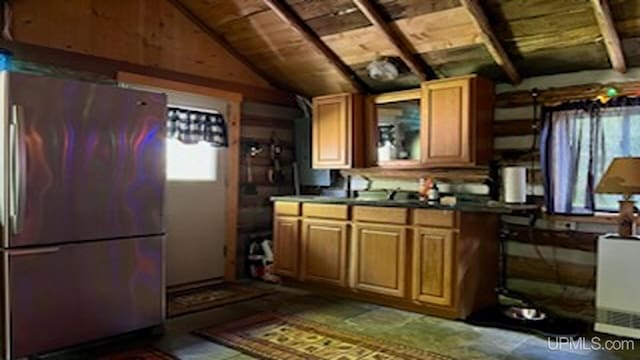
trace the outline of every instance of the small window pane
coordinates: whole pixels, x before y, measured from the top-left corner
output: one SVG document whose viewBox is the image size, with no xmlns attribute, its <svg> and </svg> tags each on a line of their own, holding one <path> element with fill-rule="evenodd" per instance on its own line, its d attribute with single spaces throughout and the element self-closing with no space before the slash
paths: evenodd
<svg viewBox="0 0 640 360">
<path fill-rule="evenodd" d="M 167 139 L 167 158 L 166 167 L 168 180 L 189 181 L 216 181 L 217 173 L 217 168 L 218 150 L 207 143 L 202 142 L 197 144 L 186 144 L 174 139 Z"/>
</svg>

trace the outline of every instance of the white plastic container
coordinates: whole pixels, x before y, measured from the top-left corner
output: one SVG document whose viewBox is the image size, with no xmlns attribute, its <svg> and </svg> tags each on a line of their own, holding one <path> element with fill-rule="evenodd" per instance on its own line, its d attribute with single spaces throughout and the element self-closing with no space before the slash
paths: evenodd
<svg viewBox="0 0 640 360">
<path fill-rule="evenodd" d="M 505 167 L 503 169 L 504 203 L 526 203 L 527 188 L 526 177 L 526 167 Z"/>
</svg>

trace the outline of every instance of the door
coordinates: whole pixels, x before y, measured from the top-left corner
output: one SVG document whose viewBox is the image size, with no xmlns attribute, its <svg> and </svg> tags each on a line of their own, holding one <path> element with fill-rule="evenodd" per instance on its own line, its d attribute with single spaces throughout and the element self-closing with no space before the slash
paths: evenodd
<svg viewBox="0 0 640 360">
<path fill-rule="evenodd" d="M 219 279 L 224 276 L 224 249 L 226 244 L 227 198 L 227 149 L 215 148 L 205 143 L 184 145 L 177 140 L 172 139 L 168 141 L 167 163 L 168 167 L 166 197 L 167 249 L 167 286 L 173 286 Z"/>
<path fill-rule="evenodd" d="M 295 218 L 276 216 L 274 220 L 274 268 L 276 273 L 282 275 L 297 278 L 298 276 L 299 246 L 300 239 L 299 232 L 299 220 Z"/>
<path fill-rule="evenodd" d="M 312 135 L 313 168 L 349 168 L 351 165 L 351 153 L 352 141 L 351 136 L 352 132 L 351 127 L 351 94 L 340 94 L 336 95 L 314 98 L 313 101 L 313 130 Z"/>
<path fill-rule="evenodd" d="M 339 286 L 346 286 L 346 279 L 347 223 L 338 221 L 314 220 L 304 219 L 302 222 L 303 226 L 302 231 L 302 257 L 301 280 L 306 281 L 312 281 Z"/>
<path fill-rule="evenodd" d="M 421 104 L 422 110 L 422 162 L 429 165 L 433 164 L 448 165 L 463 165 L 471 162 L 470 125 L 470 79 L 465 79 L 447 81 L 441 81 L 434 83 L 423 83 L 422 88 L 423 95 Z"/>
<path fill-rule="evenodd" d="M 418 228 L 414 231 L 413 252 L 413 265 L 412 278 L 413 288 L 412 295 L 413 299 L 418 301 L 437 305 L 448 306 L 453 306 L 453 294 L 454 270 L 453 266 L 455 249 L 454 244 L 455 234 L 453 230 L 430 228 Z"/>
<path fill-rule="evenodd" d="M 14 170 L 10 175 L 11 188 L 16 188 L 10 197 L 14 205 L 10 235 L 3 245 L 10 247 L 158 234 L 164 233 L 163 215 L 165 172 L 166 101 L 163 95 L 83 82 L 12 73 L 9 78 L 9 98 L 13 143 L 10 153 Z"/>
<path fill-rule="evenodd" d="M 407 262 L 406 250 L 406 227 L 357 223 L 353 225 L 353 232 L 351 246 L 351 286 L 359 289 L 396 297 L 405 297 L 405 278 Z"/>
<path fill-rule="evenodd" d="M 8 287 L 7 294 L 10 310 L 11 352 L 15 358 L 38 352 L 54 350 L 59 348 L 161 324 L 164 317 L 164 301 L 162 249 L 164 238 L 152 236 L 140 238 L 91 242 L 39 248 L 3 250 L 3 259 L 8 269 Z"/>
</svg>

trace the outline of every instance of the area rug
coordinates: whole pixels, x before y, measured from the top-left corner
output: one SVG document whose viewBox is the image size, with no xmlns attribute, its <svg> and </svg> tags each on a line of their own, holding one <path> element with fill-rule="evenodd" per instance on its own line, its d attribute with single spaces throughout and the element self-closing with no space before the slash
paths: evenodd
<svg viewBox="0 0 640 360">
<path fill-rule="evenodd" d="M 175 357 L 155 349 L 146 347 L 144 348 L 136 348 L 125 351 L 125 352 L 108 355 L 100 358 L 99 360 L 177 360 Z"/>
<path fill-rule="evenodd" d="M 208 328 L 197 331 L 196 334 L 210 340 L 224 345 L 260 359 L 281 360 L 351 360 L 356 359 L 379 360 L 450 360 L 450 357 L 414 348 L 383 340 L 345 332 L 311 321 L 294 316 L 271 313 L 264 313 L 221 326 Z"/>
<path fill-rule="evenodd" d="M 273 291 L 253 287 L 234 284 L 220 284 L 169 294 L 167 297 L 167 315 L 169 318 L 177 316 L 205 310 L 220 306 L 247 300 L 255 298 L 272 293 Z"/>
</svg>

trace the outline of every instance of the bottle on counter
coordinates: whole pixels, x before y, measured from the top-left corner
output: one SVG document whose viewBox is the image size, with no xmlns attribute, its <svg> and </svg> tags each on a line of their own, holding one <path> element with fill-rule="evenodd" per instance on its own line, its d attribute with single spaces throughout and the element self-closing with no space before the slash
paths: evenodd
<svg viewBox="0 0 640 360">
<path fill-rule="evenodd" d="M 427 201 L 428 193 L 428 192 L 431 187 L 432 182 L 430 178 L 424 179 L 426 178 L 420 178 L 419 181 L 419 185 L 418 189 L 419 197 L 420 201 Z"/>
<path fill-rule="evenodd" d="M 428 190 L 427 195 L 427 200 L 429 204 L 438 204 L 440 199 L 440 196 L 438 188 L 436 183 L 432 182 L 431 188 Z"/>
</svg>

